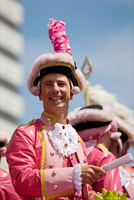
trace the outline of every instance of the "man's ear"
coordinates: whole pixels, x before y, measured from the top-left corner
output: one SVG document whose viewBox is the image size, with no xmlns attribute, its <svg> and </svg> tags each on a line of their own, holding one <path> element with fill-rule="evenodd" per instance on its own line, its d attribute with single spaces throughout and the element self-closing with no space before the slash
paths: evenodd
<svg viewBox="0 0 134 200">
<path fill-rule="evenodd" d="M 42 101 L 41 95 L 39 93 L 39 100 Z"/>
<path fill-rule="evenodd" d="M 73 94 L 71 92 L 70 96 L 70 100 L 74 99 L 73 98 Z"/>
</svg>

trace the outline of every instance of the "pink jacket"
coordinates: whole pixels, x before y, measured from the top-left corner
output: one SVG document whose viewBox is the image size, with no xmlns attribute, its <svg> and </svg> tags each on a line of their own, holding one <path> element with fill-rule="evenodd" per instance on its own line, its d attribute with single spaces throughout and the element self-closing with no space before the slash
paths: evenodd
<svg viewBox="0 0 134 200">
<path fill-rule="evenodd" d="M 128 173 L 129 171 L 130 177 L 129 181 L 125 184 L 124 189 L 125 191 L 128 195 L 128 197 L 134 198 L 134 166 L 132 166 L 126 165 L 122 167 L 125 169 Z"/>
<path fill-rule="evenodd" d="M 74 188 L 72 177 L 72 172 L 73 168 L 71 167 L 62 167 L 64 157 L 59 152 L 54 149 L 52 144 L 47 134 L 50 130 L 51 132 L 54 128 L 55 122 L 55 117 L 49 114 L 44 111 L 42 114 L 40 119 L 33 120 L 26 125 L 23 125 L 17 128 L 14 133 L 8 146 L 6 156 L 12 181 L 15 189 L 20 196 L 22 196 L 24 200 L 40 199 L 47 200 L 72 195 L 75 193 Z M 82 165 L 86 165 L 86 153 L 82 152 L 85 150 L 85 146 L 79 136 L 78 137 L 79 141 L 77 151 L 77 157 L 79 161 Z M 87 185 L 83 185 L 83 199 L 88 199 Z M 74 161 L 70 159 L 73 167 L 75 165 Z M 39 198 L 33 198 L 37 196 Z"/>
<path fill-rule="evenodd" d="M 21 200 L 22 198 L 18 196 L 18 195 L 15 191 L 12 184 L 10 176 L 5 170 L 1 169 L 0 170 L 0 200 L 10 200 L 8 199 L 17 200 Z"/>
<path fill-rule="evenodd" d="M 115 169 L 109 170 L 110 171 L 106 172 L 106 176 L 103 176 L 92 185 L 92 189 L 97 192 L 102 192 L 102 188 L 104 188 L 111 191 L 115 190 L 119 192 L 123 192 L 122 188 L 121 181 L 119 173 L 119 169 L 117 168 L 113 168 Z M 92 150 L 89 154 L 87 160 L 88 164 L 91 165 L 99 166 L 100 167 L 113 161 L 116 159 L 114 155 L 107 150 L 107 148 L 102 145 L 101 144 L 99 148 L 99 146 L 92 149 Z"/>
</svg>

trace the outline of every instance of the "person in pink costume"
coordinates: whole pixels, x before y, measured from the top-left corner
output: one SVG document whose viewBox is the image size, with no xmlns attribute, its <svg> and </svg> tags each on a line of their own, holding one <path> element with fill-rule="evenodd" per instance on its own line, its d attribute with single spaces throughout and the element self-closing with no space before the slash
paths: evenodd
<svg viewBox="0 0 134 200">
<path fill-rule="evenodd" d="M 75 111 L 69 113 L 68 117 L 72 125 L 81 137 L 85 143 L 86 147 L 87 159 L 87 163 L 93 165 L 98 166 L 100 167 L 113 161 L 116 159 L 114 155 L 108 151 L 107 146 L 111 132 L 115 132 L 117 130 L 117 126 L 116 123 L 113 123 L 112 120 L 114 116 L 114 112 L 112 106 L 109 104 L 103 104 L 102 106 L 100 105 L 93 105 L 87 106 L 83 108 L 78 108 L 74 110 Z M 102 188 L 104 188 L 111 191 L 115 190 L 120 193 L 121 192 L 123 192 L 118 168 L 115 168 L 107 172 L 105 178 L 104 176 L 102 177 L 94 183 L 90 189 L 92 194 L 93 191 L 101 193 L 102 192 Z"/>
<path fill-rule="evenodd" d="M 0 200 L 6 200 L 10 199 L 14 200 L 18 200 L 22 199 L 22 198 L 18 196 L 18 195 L 15 191 L 12 184 L 10 176 L 7 170 L 0 168 Z M 0 131 L 0 161 L 2 156 L 3 157 L 4 157 L 6 153 L 7 145 L 9 141 L 9 137 L 8 133 L 4 131 Z"/>
<path fill-rule="evenodd" d="M 118 158 L 126 154 L 129 146 L 129 142 L 130 142 L 134 141 L 134 130 L 129 124 L 119 117 L 118 116 L 114 116 L 113 121 L 116 122 L 118 127 L 117 132 L 115 132 L 111 135 L 108 149 L 114 154 L 116 158 Z M 134 198 L 134 166 L 129 165 L 125 165 L 120 167 L 119 168 L 121 179 L 123 190 L 123 191 L 127 193 L 128 197 L 133 198 Z"/>
<path fill-rule="evenodd" d="M 75 130 L 71 125 L 67 117 L 69 102 L 72 99 L 73 95 L 78 93 L 84 90 L 86 85 L 86 81 L 83 74 L 76 67 L 73 61 L 68 39 L 64 28 L 65 24 L 64 22 L 51 19 L 49 21 L 49 35 L 55 50 L 56 54 L 43 54 L 37 58 L 29 74 L 27 83 L 29 91 L 34 95 L 39 97 L 39 98 L 43 103 L 44 110 L 40 119 L 34 119 L 27 124 L 22 125 L 15 130 L 8 147 L 6 156 L 13 185 L 18 194 L 23 197 L 24 200 L 59 199 L 63 200 L 68 199 L 70 200 L 75 198 L 88 200 L 88 184 L 91 184 L 97 180 L 101 174 L 106 175 L 103 169 L 95 166 L 87 165 L 87 159 L 85 151 L 85 145 Z"/>
</svg>

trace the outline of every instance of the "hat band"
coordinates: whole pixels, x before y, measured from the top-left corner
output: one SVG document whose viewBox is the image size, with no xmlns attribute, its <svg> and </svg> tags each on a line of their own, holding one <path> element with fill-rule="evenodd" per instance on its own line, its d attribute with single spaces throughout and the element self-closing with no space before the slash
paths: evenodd
<svg viewBox="0 0 134 200">
<path fill-rule="evenodd" d="M 78 86 L 80 89 L 80 83 L 76 75 L 73 73 L 71 65 L 68 63 L 58 62 L 56 63 L 55 63 L 43 65 L 40 66 L 40 70 L 37 76 L 33 79 L 32 84 L 32 86 L 37 86 L 38 83 L 40 79 L 44 78 L 42 77 L 44 76 L 51 73 L 59 73 L 63 74 L 72 80 L 74 86 Z M 47 71 L 46 69 L 47 67 Z"/>
<path fill-rule="evenodd" d="M 98 134 L 94 136 L 91 136 L 90 134 L 90 136 L 86 138 L 82 138 L 82 139 L 84 142 L 95 139 L 99 139 L 101 136 L 102 135 Z"/>
<path fill-rule="evenodd" d="M 120 127 L 119 126 L 117 131 L 121 133 L 121 136 L 120 137 L 122 141 L 122 143 L 126 142 L 130 137 L 129 133 L 122 128 Z"/>
<path fill-rule="evenodd" d="M 87 129 L 96 128 L 106 126 L 110 124 L 112 122 L 110 121 L 103 122 L 101 121 L 84 121 L 82 122 L 77 124 L 73 126 L 76 131 L 81 131 Z"/>
</svg>

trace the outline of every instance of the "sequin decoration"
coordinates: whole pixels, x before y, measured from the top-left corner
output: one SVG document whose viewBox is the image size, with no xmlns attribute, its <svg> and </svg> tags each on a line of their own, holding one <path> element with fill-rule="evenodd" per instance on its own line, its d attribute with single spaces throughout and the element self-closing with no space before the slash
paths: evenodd
<svg viewBox="0 0 134 200">
<path fill-rule="evenodd" d="M 64 148 L 67 148 L 68 146 L 68 144 L 66 142 L 64 145 Z"/>
<path fill-rule="evenodd" d="M 72 139 L 70 137 L 68 138 L 70 143 L 72 143 Z"/>
<path fill-rule="evenodd" d="M 57 138 L 61 139 L 62 137 L 62 133 L 58 133 L 57 136 Z"/>
</svg>

